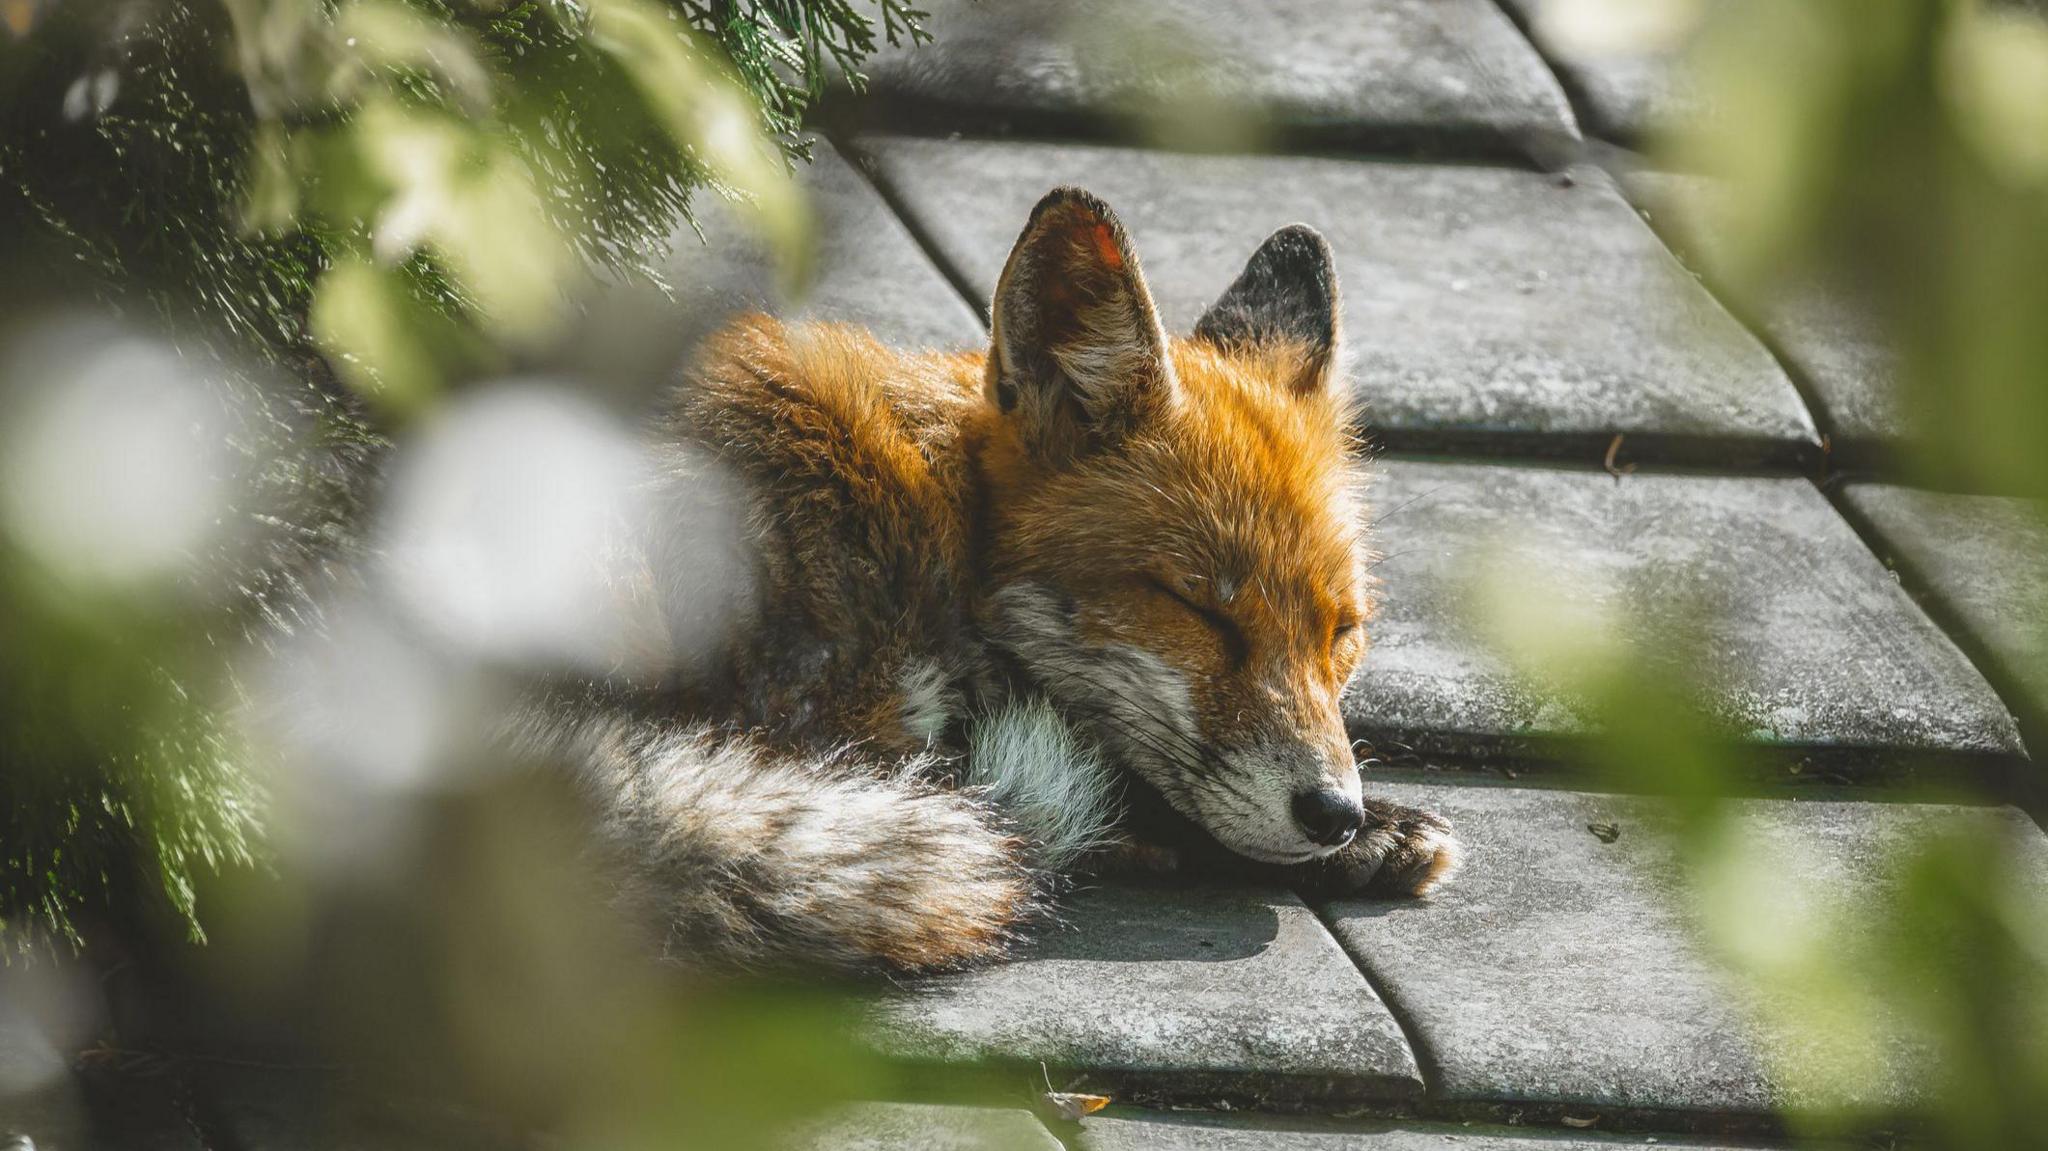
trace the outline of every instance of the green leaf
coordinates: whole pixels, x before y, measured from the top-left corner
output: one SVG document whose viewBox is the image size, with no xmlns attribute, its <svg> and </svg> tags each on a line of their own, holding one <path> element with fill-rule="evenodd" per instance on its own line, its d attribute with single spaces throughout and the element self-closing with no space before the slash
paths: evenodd
<svg viewBox="0 0 2048 1151">
<path fill-rule="evenodd" d="M 338 260 L 318 281 L 309 320 L 314 339 L 345 382 L 389 413 L 403 417 L 417 411 L 438 393 L 442 380 L 433 354 L 421 336 L 417 304 L 399 272 L 355 255 Z"/>
</svg>

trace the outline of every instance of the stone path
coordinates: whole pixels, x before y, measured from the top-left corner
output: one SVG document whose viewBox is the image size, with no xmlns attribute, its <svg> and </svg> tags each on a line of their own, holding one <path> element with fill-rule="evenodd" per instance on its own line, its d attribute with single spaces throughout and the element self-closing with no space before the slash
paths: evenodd
<svg viewBox="0 0 2048 1151">
<path fill-rule="evenodd" d="M 1509 557 L 1535 608 L 1540 587 L 1596 588 L 1622 619 L 1701 613 L 1702 649 L 1668 656 L 1705 682 L 1708 707 L 1777 766 L 1733 815 L 1745 843 L 1839 898 L 1883 902 L 1886 847 L 1956 825 L 2017 840 L 2033 881 L 2048 892 L 2048 836 L 2013 805 L 2039 794 L 2022 733 L 2041 739 L 2048 635 L 2013 625 L 2048 602 L 2048 525 L 2019 501 L 1902 488 L 1891 468 L 1911 433 L 1883 347 L 1847 297 L 1816 286 L 1743 316 L 1715 296 L 1715 189 L 1696 178 L 1654 173 L 1628 151 L 1660 120 L 1704 111 L 1668 57 L 1591 55 L 1535 0 L 1489 5 L 1364 0 L 1347 6 L 1177 1 L 1110 23 L 1080 3 L 938 4 L 938 46 L 890 58 L 835 138 L 953 289 L 929 296 L 935 314 L 984 303 L 1027 208 L 1051 184 L 1079 183 L 1109 200 L 1129 224 L 1168 325 L 1184 331 L 1269 230 L 1301 219 L 1332 239 L 1367 429 L 1384 450 L 1375 498 L 1383 599 L 1371 653 L 1347 697 L 1347 720 L 1387 764 L 1367 786 L 1449 814 L 1472 852 L 1461 881 L 1428 903 L 1303 902 L 1287 892 L 1105 884 L 1072 899 L 1063 924 L 1008 967 L 925 982 L 875 1006 L 871 1041 L 938 1083 L 963 1063 L 1004 1070 L 1026 1091 L 1042 1059 L 1060 1080 L 1119 1097 L 1105 1115 L 1044 1127 L 1070 1148 L 1325 1149 L 1591 1147 L 1781 1137 L 1776 1109 L 1801 1100 L 1785 1071 L 1808 1049 L 1716 963 L 1680 890 L 1667 806 L 1649 795 L 1597 790 L 1565 764 L 1588 721 L 1569 697 L 1520 682 L 1473 619 L 1474 574 Z M 1931 1079 L 1920 1052 L 1902 1047 L 1873 1067 L 1855 1103 L 1880 1116 L 1912 1103 Z M 1177 114 L 1164 94 L 1202 44 L 1224 44 L 1229 67 L 1203 73 Z M 1967 806 L 1904 801 L 1903 784 L 1961 788 Z M 1660 765 L 1644 762 L 1622 783 L 1654 794 Z M 1246 112 L 1278 124 L 1262 139 L 1241 134 Z"/>
<path fill-rule="evenodd" d="M 1716 966 L 1677 892 L 1667 807 L 1650 796 L 1599 790 L 1565 764 L 1587 721 L 1569 698 L 1526 688 L 1470 622 L 1471 572 L 1511 554 L 1529 586 L 1596 587 L 1627 616 L 1714 608 L 1697 665 L 1715 712 L 1781 768 L 1734 817 L 1747 842 L 1848 898 L 1883 901 L 1882 848 L 1949 825 L 2010 837 L 2048 891 L 2048 837 L 2010 802 L 2038 804 L 2042 786 L 2025 748 L 2048 735 L 2048 635 L 2018 625 L 2048 603 L 2048 528 L 2030 504 L 1904 488 L 1889 464 L 1909 435 L 1882 350 L 1849 301 L 1816 288 L 1754 317 L 1732 315 L 1713 294 L 1713 188 L 1625 163 L 1603 171 L 1658 118 L 1698 112 L 1666 60 L 1587 57 L 1545 20 L 1543 0 L 1172 1 L 1143 8 L 1065 0 L 932 4 L 937 45 L 884 57 L 865 98 L 843 100 L 809 180 L 825 237 L 812 293 L 791 305 L 757 252 L 679 245 L 680 300 L 627 292 L 593 310 L 586 340 L 622 378 L 657 370 L 730 311 L 761 305 L 864 324 L 897 343 L 949 348 L 985 339 L 985 299 L 1030 203 L 1057 182 L 1090 186 L 1128 220 L 1169 324 L 1184 330 L 1274 226 L 1306 220 L 1332 238 L 1368 430 L 1386 450 L 1376 495 L 1384 606 L 1345 714 L 1390 768 L 1368 777 L 1372 790 L 1447 813 L 1471 851 L 1461 881 L 1428 903 L 1308 902 L 1289 890 L 1111 883 L 1078 893 L 1018 963 L 919 983 L 878 999 L 863 1025 L 873 1046 L 932 1086 L 928 1099 L 863 1105 L 803 1135 L 810 1147 L 1382 1151 L 1436 1148 L 1560 1151 L 1778 1136 L 1774 1108 L 1797 1099 L 1781 1072 L 1802 1037 L 1772 1030 Z M 955 1069 L 974 1065 L 1031 1103 L 1041 1060 L 1060 1084 L 1116 1095 L 1117 1107 L 1076 1124 L 1034 1112 L 935 1105 Z M 352 1146 L 264 1091 L 215 1100 L 241 1147 Z M 1880 1113 L 1913 1100 L 1928 1078 L 1909 1049 L 1874 1070 L 1863 1102 Z M 1967 784 L 1970 807 L 1911 802 L 1892 783 Z M 612 354 L 658 316 L 670 342 Z M 1642 763 L 1625 785 L 1654 794 L 1661 765 Z"/>
</svg>

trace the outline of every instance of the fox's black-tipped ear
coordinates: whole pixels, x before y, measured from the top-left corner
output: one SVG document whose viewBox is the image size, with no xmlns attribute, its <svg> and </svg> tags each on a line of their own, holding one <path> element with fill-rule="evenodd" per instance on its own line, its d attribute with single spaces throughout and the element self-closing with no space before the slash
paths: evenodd
<svg viewBox="0 0 2048 1151">
<path fill-rule="evenodd" d="M 1322 235 L 1306 225 L 1296 224 L 1275 231 L 1254 253 L 1237 279 L 1208 310 L 1195 327 L 1194 336 L 1226 351 L 1285 342 L 1301 347 L 1306 357 L 1302 374 L 1294 383 L 1299 392 L 1313 392 L 1328 387 L 1335 373 L 1339 328 L 1339 297 L 1332 253 Z"/>
<path fill-rule="evenodd" d="M 1049 461 L 1061 462 L 1111 444 L 1178 398 L 1166 338 L 1125 229 L 1106 204 L 1083 190 L 1060 187 L 1038 202 L 1006 263 L 992 302 L 992 349 L 986 373 L 990 398 Z"/>
</svg>

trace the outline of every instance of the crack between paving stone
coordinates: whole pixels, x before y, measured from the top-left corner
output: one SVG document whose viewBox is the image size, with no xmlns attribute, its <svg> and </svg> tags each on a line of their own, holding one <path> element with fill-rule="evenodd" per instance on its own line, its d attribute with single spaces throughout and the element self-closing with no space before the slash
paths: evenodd
<svg viewBox="0 0 2048 1151">
<path fill-rule="evenodd" d="M 1568 68 L 1563 67 L 1547 53 L 1524 15 L 1510 5 L 1495 0 L 1495 7 L 1528 44 L 1533 55 L 1540 61 L 1563 95 L 1582 137 L 1596 138 L 1607 143 L 1626 146 L 1626 142 L 1614 140 L 1592 107 L 1588 94 Z"/>
<path fill-rule="evenodd" d="M 2002 661 L 1974 636 L 1959 614 L 1950 609 L 1932 584 L 1912 562 L 1894 554 L 1876 525 L 1845 499 L 1840 476 L 1826 482 L 1815 481 L 1817 488 L 1870 553 L 1894 575 L 1911 598 L 1981 675 L 2019 728 L 2026 759 L 2007 763 L 1995 780 L 1994 795 L 2025 810 L 2038 826 L 2048 831 L 2048 786 L 2041 782 L 2036 771 L 2027 771 L 2041 747 L 2027 744 L 2029 735 L 2039 736 L 2048 731 L 2048 720 L 2026 704 L 2026 694 L 2017 681 L 2004 674 Z"/>
<path fill-rule="evenodd" d="M 1815 446 L 1801 441 L 1612 430 L 1557 432 L 1515 431 L 1481 432 L 1447 432 L 1437 429 L 1395 429 L 1365 426 L 1373 459 L 1410 459 L 1549 467 L 1608 474 L 1604 461 L 1617 433 L 1624 437 L 1621 460 L 1655 473 L 1800 478 L 1809 476 L 1807 460 Z M 1719 462 L 1733 455 L 1736 462 Z"/>
<path fill-rule="evenodd" d="M 980 297 L 979 292 L 962 269 L 955 266 L 893 187 L 881 177 L 871 158 L 835 132 L 824 136 L 834 149 L 876 194 L 909 235 L 924 256 L 956 292 L 981 323 L 984 333 L 990 328 L 989 301 Z"/>
<path fill-rule="evenodd" d="M 1556 172 L 1581 138 L 1573 111 L 1572 136 L 1556 141 L 1568 147 L 1548 146 L 1546 133 L 1470 123 L 1453 129 L 1428 123 L 1351 124 L 1348 131 L 1339 126 L 1291 124 L 1283 119 L 1265 120 L 1261 146 L 1214 148 L 1180 139 L 1158 139 L 1147 129 L 1152 121 L 1079 111 L 1048 113 L 1022 109 L 993 110 L 972 105 L 878 102 L 865 95 L 840 108 L 826 110 L 806 119 L 807 128 L 840 142 L 862 135 L 1122 148 L 1187 155 L 1273 156 L 1313 156 L 1377 163 L 1498 168 L 1526 172 Z"/>
<path fill-rule="evenodd" d="M 1415 1062 L 1422 1088 L 1417 1104 L 1425 1109 L 1436 1102 L 1442 1079 L 1441 1067 L 1432 1049 L 1423 1041 L 1419 1030 L 1405 1008 L 1399 1004 L 1362 956 L 1347 945 L 1321 902 L 1312 900 L 1297 890 L 1295 895 L 1309 908 L 1332 941 L 1347 958 L 1394 1021 Z"/>
<path fill-rule="evenodd" d="M 1813 380 L 1802 371 L 1756 315 L 1732 302 L 1708 272 L 1688 258 L 1683 244 L 1657 225 L 1658 214 L 1627 194 L 1628 185 L 1624 175 L 1601 166 L 1610 174 L 1624 198 L 1666 250 L 1695 279 L 1702 291 L 1751 336 L 1769 355 L 1790 384 L 1821 439 L 1821 449 L 1803 473 L 1825 489 L 1829 479 L 1830 452 L 1839 431 L 1835 415 Z M 1647 172 L 1663 171 L 1646 163 L 1640 170 Z"/>
<path fill-rule="evenodd" d="M 1447 1099 L 1442 1096 L 1443 1070 L 1431 1047 L 1421 1038 L 1420 1028 L 1360 954 L 1347 945 L 1321 903 L 1313 902 L 1296 892 L 1389 1012 L 1415 1059 L 1424 1093 L 1412 1103 L 1412 1112 L 1369 1108 L 1362 1112 L 1393 1116 L 1405 1113 L 1422 1122 L 1455 1123 L 1475 1121 L 1517 1128 L 1537 1137 L 1584 1136 L 1590 1133 L 1561 1121 L 1570 1113 L 1597 1110 L 1600 1119 L 1613 1121 L 1601 1134 L 1611 1138 L 1625 1136 L 1740 1138 L 1781 1142 L 1784 1136 L 1780 1119 L 1775 1115 L 1709 1111 L 1687 1112 L 1664 1109 L 1531 1100 Z"/>
</svg>

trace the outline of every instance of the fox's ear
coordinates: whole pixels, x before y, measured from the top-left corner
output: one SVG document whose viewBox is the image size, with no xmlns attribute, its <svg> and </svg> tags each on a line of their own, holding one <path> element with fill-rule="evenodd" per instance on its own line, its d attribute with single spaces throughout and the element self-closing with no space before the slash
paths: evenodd
<svg viewBox="0 0 2048 1151">
<path fill-rule="evenodd" d="M 1194 337 L 1226 350 L 1285 343 L 1298 346 L 1305 356 L 1299 375 L 1292 383 L 1297 391 L 1305 393 L 1326 389 L 1334 379 L 1339 328 L 1339 298 L 1332 253 L 1322 235 L 1306 225 L 1296 224 L 1277 230 L 1254 252 L 1241 274 L 1197 323 Z"/>
<path fill-rule="evenodd" d="M 1125 229 L 1107 205 L 1083 190 L 1060 187 L 1038 202 L 1010 255 L 997 286 L 991 310 L 992 346 L 986 382 L 991 401 L 1018 423 L 1027 441 L 1054 463 L 1110 445 L 1178 398 L 1166 338 Z"/>
</svg>

